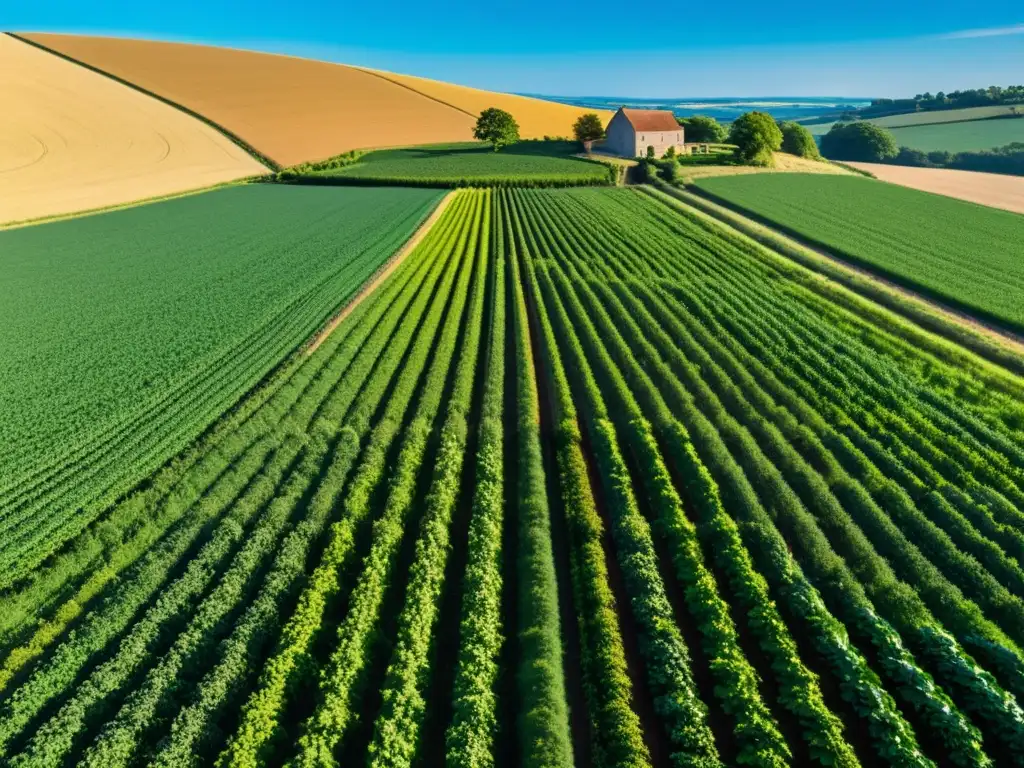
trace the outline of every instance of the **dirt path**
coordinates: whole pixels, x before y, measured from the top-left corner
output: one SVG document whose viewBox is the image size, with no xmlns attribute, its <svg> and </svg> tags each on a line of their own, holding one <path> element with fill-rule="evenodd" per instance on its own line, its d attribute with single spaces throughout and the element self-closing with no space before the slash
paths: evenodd
<svg viewBox="0 0 1024 768">
<path fill-rule="evenodd" d="M 446 209 L 455 195 L 455 189 L 445 195 L 432 212 L 406 242 L 363 286 L 307 343 L 305 351 L 307 355 L 312 355 L 330 335 L 358 306 L 368 296 L 394 272 L 412 250 L 423 240 Z"/>
<path fill-rule="evenodd" d="M 882 164 L 851 162 L 850 166 L 868 171 L 882 181 L 1014 212 L 1024 214 L 1024 177 L 940 168 L 920 168 Z"/>
</svg>

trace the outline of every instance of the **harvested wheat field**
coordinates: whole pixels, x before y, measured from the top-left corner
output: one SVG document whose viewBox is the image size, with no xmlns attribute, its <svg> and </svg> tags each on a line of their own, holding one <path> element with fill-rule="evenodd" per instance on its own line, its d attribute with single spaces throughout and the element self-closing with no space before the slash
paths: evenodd
<svg viewBox="0 0 1024 768">
<path fill-rule="evenodd" d="M 1024 213 L 1024 177 L 961 170 L 911 167 L 882 164 L 851 162 L 850 166 L 868 171 L 881 180 L 895 184 L 1019 213 Z"/>
<path fill-rule="evenodd" d="M 774 155 L 775 163 L 773 167 L 765 167 L 738 165 L 681 165 L 680 176 L 687 183 L 700 179 L 713 177 L 771 173 L 805 173 L 839 175 L 852 175 L 852 173 L 841 166 L 832 163 L 812 160 L 777 151 Z"/>
<path fill-rule="evenodd" d="M 0 98 L 5 116 L 0 128 L 0 224 L 73 213 L 192 190 L 261 173 L 267 170 L 247 153 L 211 127 L 159 101 L 7 35 L 0 35 Z"/>
<path fill-rule="evenodd" d="M 326 158 L 350 150 L 471 140 L 476 113 L 488 106 L 501 106 L 514 112 L 523 127 L 523 137 L 569 134 L 573 120 L 582 110 L 523 97 L 496 94 L 411 78 L 409 84 L 395 77 L 338 64 L 286 56 L 195 45 L 108 38 L 27 33 L 26 38 L 130 82 L 208 118 L 239 137 L 282 166 Z M 423 84 L 423 93 L 411 81 Z"/>
<path fill-rule="evenodd" d="M 591 112 L 598 113 L 606 124 L 614 113 L 606 110 L 592 110 L 511 94 L 498 93 L 414 76 L 366 69 L 384 78 L 429 96 L 475 116 L 488 107 L 497 107 L 513 114 L 519 124 L 521 137 L 526 139 L 539 138 L 546 136 L 566 137 L 571 136 L 573 123 L 582 113 Z"/>
</svg>

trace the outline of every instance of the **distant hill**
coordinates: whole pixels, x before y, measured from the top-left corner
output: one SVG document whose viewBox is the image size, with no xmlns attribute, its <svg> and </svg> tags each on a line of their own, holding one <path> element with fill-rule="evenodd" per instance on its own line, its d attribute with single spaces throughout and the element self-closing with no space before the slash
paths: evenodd
<svg viewBox="0 0 1024 768">
<path fill-rule="evenodd" d="M 199 114 L 241 138 L 260 153 L 283 166 L 326 158 L 349 150 L 471 140 L 476 117 L 485 107 L 498 106 L 513 113 L 521 125 L 523 138 L 570 135 L 573 122 L 585 109 L 524 97 L 483 91 L 431 80 L 294 57 L 198 45 L 84 36 L 33 33 L 21 35 L 40 45 L 130 83 Z"/>
<path fill-rule="evenodd" d="M 224 135 L 194 117 L 105 77 L 9 36 L 0 34 L 0 97 L 4 116 L 0 130 L 0 177 L 2 181 L 0 225 L 120 205 L 143 199 L 179 193 L 264 173 L 268 170 Z"/>
</svg>

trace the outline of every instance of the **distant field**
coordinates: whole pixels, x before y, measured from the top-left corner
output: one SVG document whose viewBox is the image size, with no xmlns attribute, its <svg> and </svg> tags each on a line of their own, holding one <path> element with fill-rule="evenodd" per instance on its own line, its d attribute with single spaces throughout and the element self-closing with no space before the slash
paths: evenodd
<svg viewBox="0 0 1024 768">
<path fill-rule="evenodd" d="M 907 187 L 1019 213 L 1024 215 L 1024 177 L 944 168 L 923 168 L 886 164 L 853 162 L 849 165 L 868 172 L 881 180 Z"/>
<path fill-rule="evenodd" d="M 0 386 L 0 572 L 5 580 L 55 548 L 96 512 L 89 504 L 97 497 L 120 493 L 188 442 L 307 337 L 401 245 L 440 197 L 437 192 L 405 189 L 367 190 L 249 185 L 104 214 L 0 233 L 0 356 L 4 370 Z"/>
<path fill-rule="evenodd" d="M 721 164 L 717 165 L 711 164 L 681 164 L 680 176 L 687 184 L 696 179 L 709 177 L 772 173 L 805 173 L 849 175 L 851 172 L 836 164 L 811 160 L 782 152 L 775 152 L 774 157 L 775 165 L 770 168 L 756 166 Z"/>
<path fill-rule="evenodd" d="M 943 110 L 911 113 L 886 117 L 868 119 L 867 121 L 890 129 L 894 128 L 955 122 L 976 121 L 1013 114 L 1015 108 L 1017 113 L 1024 113 L 1024 106 L 1006 106 L 978 107 L 950 110 Z M 822 135 L 828 132 L 834 123 L 826 123 L 806 126 L 811 133 L 817 135 Z"/>
<path fill-rule="evenodd" d="M 414 76 L 367 70 L 474 115 L 490 107 L 497 107 L 512 113 L 519 124 L 521 137 L 528 139 L 537 139 L 545 136 L 558 137 L 572 137 L 572 124 L 579 115 L 585 112 L 596 112 L 606 124 L 615 112 L 608 110 L 579 108 L 555 102 L 511 94 L 497 93 Z"/>
<path fill-rule="evenodd" d="M 0 35 L 0 99 L 4 115 L 0 131 L 0 224 L 71 213 L 187 191 L 266 172 L 266 168 L 216 130 L 194 118 L 143 94 L 7 35 Z"/>
<path fill-rule="evenodd" d="M 524 141 L 496 152 L 489 145 L 473 142 L 435 145 L 373 152 L 362 157 L 357 164 L 321 172 L 317 175 L 337 178 L 356 179 L 367 182 L 429 184 L 441 186 L 488 185 L 501 185 L 509 183 L 567 185 L 606 182 L 609 176 L 607 167 L 603 164 L 575 157 L 579 145 L 573 142 L 536 142 Z"/>
<path fill-rule="evenodd" d="M 942 150 L 953 152 L 984 150 L 1007 145 L 1013 142 L 1024 142 L 1024 118 L 991 119 L 967 122 L 939 123 L 890 129 L 898 145 L 924 151 Z"/>
<path fill-rule="evenodd" d="M 25 37 L 180 104 L 224 127 L 282 166 L 320 160 L 352 150 L 471 140 L 476 117 L 483 106 L 505 105 L 522 121 L 524 138 L 569 134 L 573 120 L 586 110 L 565 105 L 378 73 L 343 65 L 308 59 L 205 46 L 123 39 L 31 33 Z"/>
<path fill-rule="evenodd" d="M 984 207 L 860 177 L 851 177 L 775 174 L 698 180 L 698 188 L 774 224 L 778 228 L 810 241 L 907 286 L 978 315 L 1017 329 L 1024 329 L 1024 216 Z"/>
</svg>

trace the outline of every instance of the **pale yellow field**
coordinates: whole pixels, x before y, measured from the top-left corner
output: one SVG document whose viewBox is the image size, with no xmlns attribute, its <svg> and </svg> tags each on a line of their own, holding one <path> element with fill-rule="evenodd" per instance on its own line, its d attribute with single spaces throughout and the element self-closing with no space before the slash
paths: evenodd
<svg viewBox="0 0 1024 768">
<path fill-rule="evenodd" d="M 30 33 L 24 37 L 136 85 L 206 117 L 283 166 L 319 160 L 354 149 L 369 149 L 471 140 L 476 116 L 485 108 L 495 106 L 511 111 L 520 124 L 523 138 L 571 135 L 572 123 L 585 110 L 541 100 L 484 91 L 417 78 L 294 57 L 196 45 L 85 36 Z"/>
<path fill-rule="evenodd" d="M 142 199 L 179 193 L 266 172 L 262 165 L 213 128 L 159 101 L 7 35 L 0 35 L 0 212 L 2 224 L 114 206 Z"/>
<path fill-rule="evenodd" d="M 1024 214 L 1024 177 L 952 169 L 924 168 L 858 162 L 849 164 L 869 172 L 884 181 L 912 188 Z"/>
<path fill-rule="evenodd" d="M 811 160 L 780 152 L 775 152 L 775 167 L 769 168 L 750 166 L 715 165 L 703 166 L 681 166 L 680 175 L 684 182 L 689 182 L 696 179 L 718 176 L 744 175 L 758 173 L 811 173 L 841 175 L 851 175 L 852 172 L 831 163 Z"/>
<path fill-rule="evenodd" d="M 541 138 L 545 136 L 572 137 L 572 125 L 580 115 L 589 112 L 597 113 L 606 125 L 614 113 L 606 110 L 591 110 L 522 96 L 494 92 L 408 75 L 365 69 L 393 82 L 398 83 L 475 116 L 489 107 L 497 107 L 513 114 L 520 127 L 521 137 L 525 139 Z"/>
</svg>

